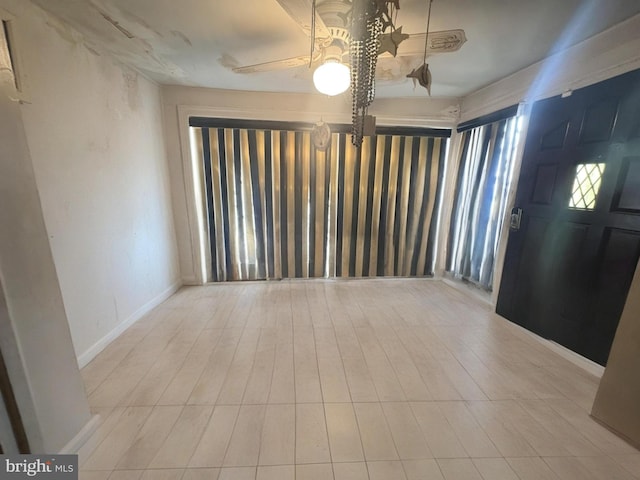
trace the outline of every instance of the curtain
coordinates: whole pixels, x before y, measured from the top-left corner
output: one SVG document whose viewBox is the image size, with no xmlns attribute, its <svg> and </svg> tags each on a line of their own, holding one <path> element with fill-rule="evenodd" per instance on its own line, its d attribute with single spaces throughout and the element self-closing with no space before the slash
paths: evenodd
<svg viewBox="0 0 640 480">
<path fill-rule="evenodd" d="M 499 242 L 503 216 L 507 207 L 507 198 L 513 171 L 513 164 L 518 132 L 518 120 L 515 116 L 463 131 L 462 144 L 449 237 L 447 268 L 455 277 L 470 281 L 487 290 L 492 290 L 495 258 Z"/>
<path fill-rule="evenodd" d="M 332 133 L 330 147 L 324 152 L 312 146 L 310 131 L 243 128 L 192 127 L 203 163 L 205 194 L 211 257 L 211 277 L 213 281 L 321 277 L 413 276 L 432 275 L 438 210 L 447 138 L 409 135 L 382 135 L 367 137 L 359 149 L 352 146 L 346 133 Z"/>
</svg>

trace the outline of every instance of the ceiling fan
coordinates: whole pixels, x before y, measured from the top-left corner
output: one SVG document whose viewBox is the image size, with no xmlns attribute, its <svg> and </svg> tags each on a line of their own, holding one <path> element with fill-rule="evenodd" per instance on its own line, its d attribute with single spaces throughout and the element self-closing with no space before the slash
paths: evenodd
<svg viewBox="0 0 640 480">
<path fill-rule="evenodd" d="M 348 17 L 353 7 L 352 0 L 317 0 L 317 5 L 314 12 L 312 0 L 276 0 L 288 14 L 314 42 L 311 54 L 233 68 L 234 73 L 249 74 L 298 67 L 305 65 L 317 65 L 331 63 L 342 65 L 349 65 L 349 47 L 351 36 Z M 426 48 L 428 54 L 458 51 L 466 41 L 465 33 L 462 29 L 428 32 L 428 39 L 426 33 L 408 34 L 402 32 L 402 26 L 390 32 L 382 35 L 378 55 L 382 57 L 422 55 Z M 342 91 L 346 90 L 347 84 Z"/>
</svg>

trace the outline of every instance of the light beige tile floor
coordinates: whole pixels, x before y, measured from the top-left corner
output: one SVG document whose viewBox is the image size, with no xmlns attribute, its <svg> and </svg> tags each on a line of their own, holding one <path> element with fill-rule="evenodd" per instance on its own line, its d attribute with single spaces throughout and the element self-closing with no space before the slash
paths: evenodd
<svg viewBox="0 0 640 480">
<path fill-rule="evenodd" d="M 81 479 L 284 480 L 529 480 L 640 479 L 640 453 L 591 419 L 588 414 L 599 379 L 557 355 L 520 328 L 495 315 L 488 306 L 473 296 L 439 281 L 415 279 L 335 281 L 324 280 L 226 284 L 184 288 L 120 336 L 82 371 L 93 412 L 100 415 L 100 426 L 80 451 Z"/>
</svg>

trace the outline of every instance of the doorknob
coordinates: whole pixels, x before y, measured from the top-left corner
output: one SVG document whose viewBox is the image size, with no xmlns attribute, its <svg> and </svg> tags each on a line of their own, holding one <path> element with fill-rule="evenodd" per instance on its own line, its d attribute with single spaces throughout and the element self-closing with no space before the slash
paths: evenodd
<svg viewBox="0 0 640 480">
<path fill-rule="evenodd" d="M 516 207 L 511 210 L 510 221 L 510 230 L 514 231 L 518 231 L 520 228 L 522 213 L 523 212 L 521 208 Z"/>
</svg>

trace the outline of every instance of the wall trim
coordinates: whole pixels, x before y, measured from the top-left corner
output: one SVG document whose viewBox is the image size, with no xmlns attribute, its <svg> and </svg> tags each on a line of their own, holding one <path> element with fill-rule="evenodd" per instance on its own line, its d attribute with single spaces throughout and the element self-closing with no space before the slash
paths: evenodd
<svg viewBox="0 0 640 480">
<path fill-rule="evenodd" d="M 589 359 L 553 341 L 539 337 L 548 347 L 556 353 L 572 363 L 598 378 L 601 378 L 604 372 L 605 368 Z"/>
<path fill-rule="evenodd" d="M 640 43 L 636 33 L 640 20 L 640 13 L 597 34 L 529 66 L 465 96 L 462 101 L 461 122 L 522 102 L 533 103 L 538 100 L 555 96 L 567 91 L 585 87 L 631 71 L 640 68 L 640 55 L 637 48 Z M 564 71 L 556 72 L 552 82 L 539 91 L 531 91 L 531 87 L 548 64 L 562 64 Z"/>
<path fill-rule="evenodd" d="M 76 454 L 79 450 L 89 438 L 97 429 L 101 423 L 101 418 L 99 414 L 95 414 L 91 418 L 77 434 L 60 450 L 59 454 Z"/>
<path fill-rule="evenodd" d="M 485 291 L 469 282 L 465 282 L 460 279 L 455 278 L 451 272 L 444 271 L 441 281 L 447 285 L 463 293 L 468 296 L 472 296 L 482 302 L 491 307 L 494 312 L 495 310 L 495 304 L 492 300 L 491 296 L 491 292 Z"/>
<path fill-rule="evenodd" d="M 466 121 L 501 109 L 513 104 L 525 102 L 532 104 L 539 100 L 559 95 L 568 90 L 574 90 L 595 84 L 640 68 L 640 56 L 612 66 L 605 67 L 574 78 L 569 82 L 561 82 L 547 89 L 534 97 L 528 97 L 528 93 L 535 78 L 544 61 L 534 65 L 502 79 L 491 85 L 469 95 L 472 96 L 476 94 L 480 95 L 486 92 L 491 88 L 503 87 L 508 93 L 496 96 L 487 101 L 480 107 L 463 110 L 461 118 Z M 510 82 L 517 82 L 520 86 L 514 90 L 509 88 Z"/>
<path fill-rule="evenodd" d="M 204 271 L 204 253 L 202 247 L 206 233 L 204 229 L 202 215 L 199 211 L 196 198 L 196 182 L 195 177 L 196 171 L 195 161 L 192 157 L 189 120 L 190 116 L 206 116 L 211 109 L 184 105 L 177 105 L 178 121 L 178 132 L 184 187 L 186 209 L 191 247 L 192 266 L 193 270 L 188 277 L 195 279 L 193 285 L 206 283 L 206 275 Z"/>
<path fill-rule="evenodd" d="M 534 339 L 547 348 L 571 363 L 580 368 L 587 373 L 592 375 L 600 379 L 606 368 L 557 343 L 547 339 L 537 334 L 514 322 L 512 322 L 499 314 L 495 313 L 497 317 L 506 322 L 507 322 L 517 330 Z"/>
<path fill-rule="evenodd" d="M 609 425 L 596 414 L 592 410 L 589 417 L 612 433 L 619 437 L 633 447 L 638 450 L 640 450 L 640 443 L 621 432 Z"/>
<path fill-rule="evenodd" d="M 174 294 L 183 284 L 182 280 L 178 280 L 158 295 L 140 307 L 131 315 L 84 352 L 78 356 L 78 362 L 79 368 L 83 368 L 112 342 L 128 328 L 157 306 Z"/>
<path fill-rule="evenodd" d="M 517 330 L 534 339 L 552 351 L 580 368 L 586 372 L 598 378 L 602 377 L 605 367 L 604 367 L 557 343 L 550 340 L 546 339 L 516 323 L 512 322 L 499 314 L 495 313 L 495 300 L 488 291 L 486 292 L 472 284 L 465 283 L 459 280 L 453 278 L 449 272 L 445 272 L 444 276 L 438 280 L 451 287 L 467 295 L 472 296 L 482 302 L 491 307 L 496 317 L 506 322 Z"/>
</svg>

